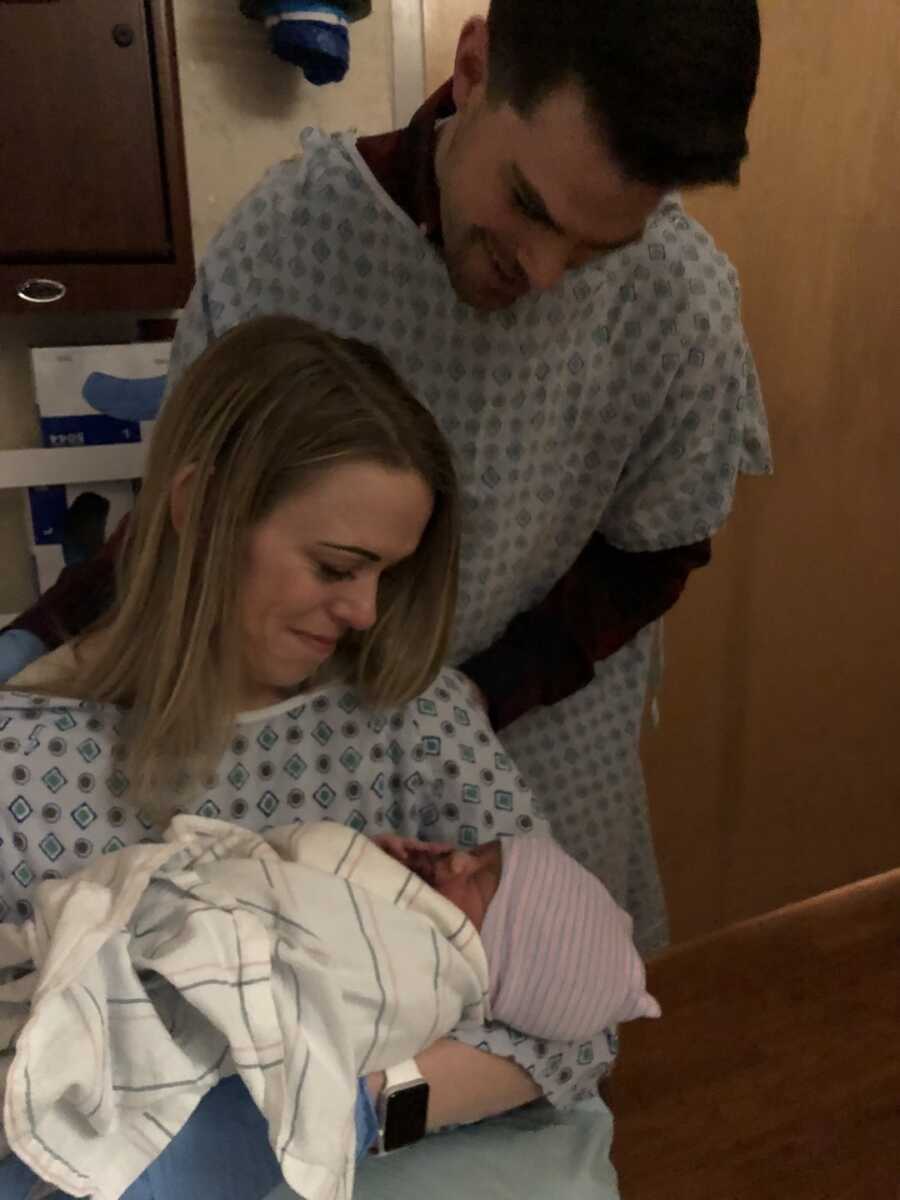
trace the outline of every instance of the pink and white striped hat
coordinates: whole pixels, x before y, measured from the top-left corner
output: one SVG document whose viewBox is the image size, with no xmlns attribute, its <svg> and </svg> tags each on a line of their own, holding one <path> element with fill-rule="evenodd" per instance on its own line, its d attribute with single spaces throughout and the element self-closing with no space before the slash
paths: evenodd
<svg viewBox="0 0 900 1200">
<path fill-rule="evenodd" d="M 632 941 L 632 918 L 614 902 L 606 888 L 548 837 L 530 836 L 502 839 L 503 869 L 498 891 L 488 907 L 481 934 L 490 969 L 492 1016 L 530 1036 L 565 1041 L 588 1040 L 609 1026 L 638 1017 L 659 1017 L 660 1006 L 646 991 L 645 967 Z"/>
</svg>

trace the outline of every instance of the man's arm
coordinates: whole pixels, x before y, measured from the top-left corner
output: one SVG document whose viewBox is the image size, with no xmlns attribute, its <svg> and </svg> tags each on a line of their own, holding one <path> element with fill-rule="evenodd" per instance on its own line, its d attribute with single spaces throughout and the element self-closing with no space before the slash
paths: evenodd
<svg viewBox="0 0 900 1200">
<path fill-rule="evenodd" d="M 112 602 L 114 596 L 116 563 L 127 525 L 127 516 L 119 524 L 112 536 L 97 554 L 87 561 L 64 569 L 54 584 L 27 610 L 20 615 L 8 628 L 27 631 L 42 642 L 46 650 L 51 650 L 83 631 L 103 614 Z"/>
<path fill-rule="evenodd" d="M 594 535 L 566 574 L 537 607 L 516 616 L 496 643 L 462 663 L 460 669 L 474 681 L 486 698 L 491 723 L 498 731 L 535 707 L 556 703 L 587 685 L 593 677 L 595 663 L 615 653 L 645 627 L 668 611 L 680 596 L 691 571 L 711 561 L 710 539 L 686 546 L 650 552 L 626 552 L 615 547 L 599 534 Z"/>
</svg>

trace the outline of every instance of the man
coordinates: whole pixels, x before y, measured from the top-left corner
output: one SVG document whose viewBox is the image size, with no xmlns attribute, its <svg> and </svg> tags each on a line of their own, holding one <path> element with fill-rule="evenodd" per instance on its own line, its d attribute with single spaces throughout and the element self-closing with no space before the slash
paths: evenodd
<svg viewBox="0 0 900 1200">
<path fill-rule="evenodd" d="M 637 747 L 656 620 L 676 601 L 691 570 L 708 562 L 711 536 L 729 514 L 737 473 L 769 470 L 768 441 L 751 355 L 740 324 L 736 276 L 699 226 L 686 217 L 671 189 L 738 180 L 760 56 L 756 0 L 557 0 L 493 0 L 487 20 L 471 19 L 461 32 L 453 78 L 400 133 L 357 140 L 305 132 L 303 156 L 274 167 L 213 240 L 176 334 L 171 377 L 238 320 L 263 312 L 289 311 L 379 345 L 437 417 L 456 449 L 467 502 L 455 658 L 482 691 L 492 719 L 541 801 L 564 848 L 599 875 L 635 918 L 636 938 L 645 951 L 665 943 L 666 928 Z M 83 622 L 85 602 L 107 588 L 113 554 L 107 551 L 89 578 L 74 575 L 18 624 L 46 642 L 54 636 L 48 612 L 72 632 Z M 491 813 L 476 795 L 459 821 L 473 840 L 492 827 Z M 68 605 L 77 593 L 79 621 L 67 620 Z"/>
</svg>

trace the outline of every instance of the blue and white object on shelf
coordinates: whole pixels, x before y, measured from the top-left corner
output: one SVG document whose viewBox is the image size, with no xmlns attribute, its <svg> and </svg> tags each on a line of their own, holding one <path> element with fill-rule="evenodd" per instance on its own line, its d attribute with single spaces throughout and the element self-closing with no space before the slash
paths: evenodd
<svg viewBox="0 0 900 1200">
<path fill-rule="evenodd" d="M 34 349 L 32 355 L 36 399 L 43 443 L 49 449 L 84 449 L 102 446 L 133 446 L 147 441 L 163 398 L 171 346 L 170 342 Z M 123 478 L 95 482 L 59 483 L 56 479 L 27 488 L 27 512 L 36 588 L 41 593 L 53 584 L 64 567 L 74 565 L 95 553 L 133 505 L 137 485 L 123 459 Z"/>
<path fill-rule="evenodd" d="M 122 422 L 151 422 L 157 418 L 165 390 L 166 374 L 145 378 L 136 378 L 116 376 L 100 371 L 94 371 L 87 377 L 82 388 L 82 398 L 96 411 Z"/>
</svg>

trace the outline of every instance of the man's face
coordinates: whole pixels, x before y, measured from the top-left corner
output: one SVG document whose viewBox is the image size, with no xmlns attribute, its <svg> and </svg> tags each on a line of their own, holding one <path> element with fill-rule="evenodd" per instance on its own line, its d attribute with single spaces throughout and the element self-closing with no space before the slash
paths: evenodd
<svg viewBox="0 0 900 1200">
<path fill-rule="evenodd" d="M 453 93 L 459 112 L 441 129 L 436 160 L 447 268 L 454 288 L 462 301 L 485 311 L 506 308 L 531 290 L 553 288 L 566 272 L 641 236 L 647 219 L 661 200 L 662 190 L 626 179 L 604 146 L 585 107 L 582 91 L 573 83 L 550 94 L 529 117 L 522 117 L 508 104 L 489 103 L 481 80 L 477 25 L 469 24 L 460 43 Z M 473 29 L 471 53 L 465 53 L 468 30 Z"/>
</svg>

